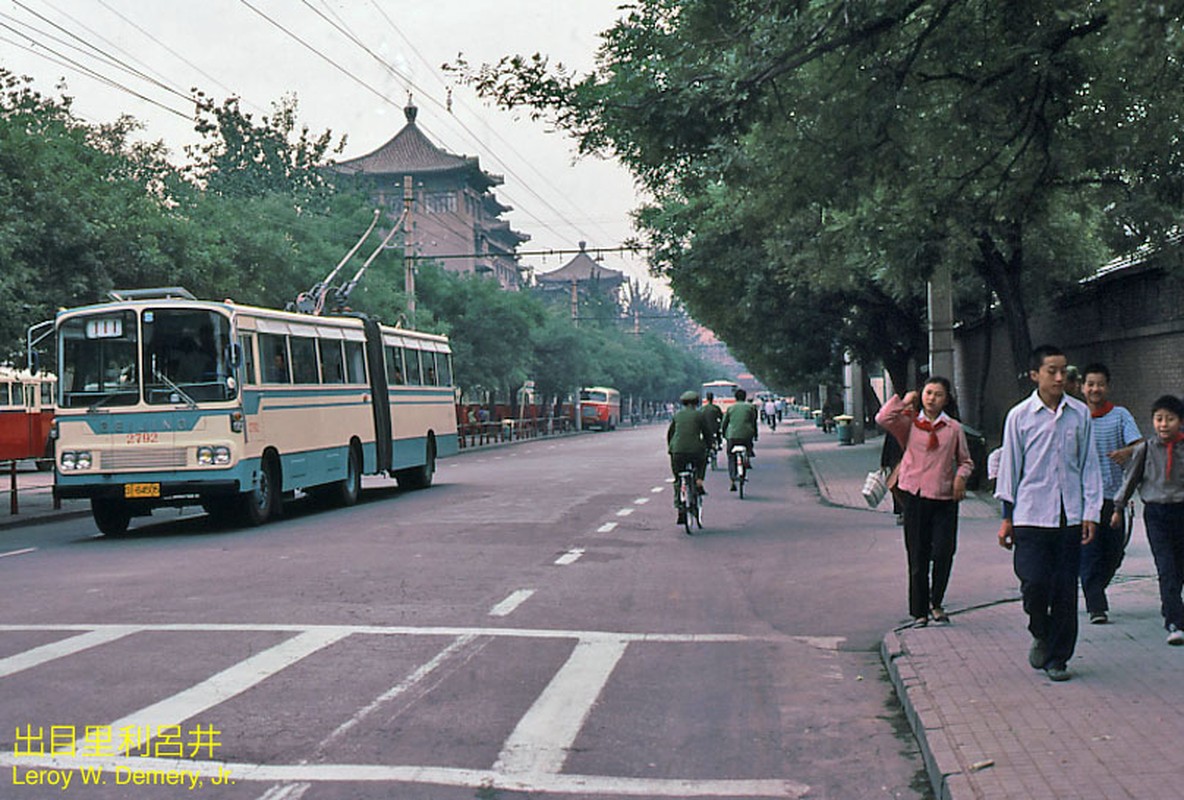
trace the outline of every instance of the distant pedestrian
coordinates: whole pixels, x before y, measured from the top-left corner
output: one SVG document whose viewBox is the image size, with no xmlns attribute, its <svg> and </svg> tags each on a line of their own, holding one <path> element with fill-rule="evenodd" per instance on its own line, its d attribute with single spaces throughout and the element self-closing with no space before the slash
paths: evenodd
<svg viewBox="0 0 1184 800">
<path fill-rule="evenodd" d="M 1082 390 L 1092 417 L 1092 441 L 1097 453 L 1102 474 L 1104 498 L 1097 534 L 1092 542 L 1083 546 L 1081 551 L 1080 578 L 1088 616 L 1092 624 L 1104 624 L 1108 622 L 1109 605 L 1106 590 L 1123 561 L 1126 543 L 1124 505 L 1115 505 L 1114 498 L 1118 495 L 1123 477 L 1122 464 L 1129 459 L 1133 445 L 1142 438 L 1135 420 L 1128 410 L 1109 401 L 1110 372 L 1103 363 L 1091 363 L 1084 368 Z M 1110 525 L 1116 513 L 1120 524 Z"/>
<path fill-rule="evenodd" d="M 1184 602 L 1181 597 L 1184 586 L 1184 450 L 1181 424 L 1184 419 L 1184 402 L 1172 395 L 1164 395 L 1152 404 L 1152 424 L 1156 435 L 1137 445 L 1115 502 L 1118 510 L 1126 503 L 1137 487 L 1144 502 L 1144 519 L 1148 538 L 1157 569 L 1162 615 L 1169 645 L 1184 645 Z M 1120 513 L 1117 509 L 1109 522 L 1116 527 L 1122 523 Z"/>
<path fill-rule="evenodd" d="M 1077 640 L 1077 590 L 1081 545 L 1090 543 L 1095 535 L 1102 504 L 1102 482 L 1097 453 L 1091 442 L 1092 423 L 1088 406 L 1064 392 L 1067 360 L 1062 351 L 1050 345 L 1041 345 L 1031 352 L 1029 378 L 1037 385 L 1034 393 L 1008 411 L 1004 426 L 1001 458 L 995 496 L 1003 502 L 1003 519 L 998 533 L 999 545 L 1014 552 L 1014 570 L 1020 581 L 1024 609 L 1029 619 L 1028 629 L 1033 638 L 1028 661 L 1034 669 L 1043 669 L 1052 681 L 1069 680 L 1068 664 Z"/>
<path fill-rule="evenodd" d="M 1063 392 L 1079 400 L 1085 401 L 1082 390 L 1082 373 L 1075 365 L 1069 365 L 1066 369 L 1066 373 Z"/>
<path fill-rule="evenodd" d="M 965 495 L 967 480 L 974 469 L 966 438 L 960 423 L 944 412 L 952 396 L 947 378 L 933 376 L 928 379 L 920 392 L 910 391 L 901 399 L 893 394 L 877 414 L 876 419 L 904 448 L 896 481 L 903 511 L 904 534 L 909 572 L 909 612 L 916 626 L 926 626 L 931 613 L 934 621 L 944 623 L 949 621 L 943 605 L 956 548 L 958 505 Z"/>
</svg>

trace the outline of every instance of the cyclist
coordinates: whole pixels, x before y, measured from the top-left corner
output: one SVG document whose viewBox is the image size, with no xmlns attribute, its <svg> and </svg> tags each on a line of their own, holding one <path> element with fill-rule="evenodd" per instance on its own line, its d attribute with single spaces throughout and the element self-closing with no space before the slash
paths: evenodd
<svg viewBox="0 0 1184 800">
<path fill-rule="evenodd" d="M 720 406 L 714 404 L 714 396 L 712 392 L 707 392 L 705 396 L 705 402 L 699 411 L 709 423 L 712 435 L 709 447 L 709 453 L 718 448 L 720 444 L 721 426 L 724 413 Z"/>
<path fill-rule="evenodd" d="M 697 490 L 702 495 L 706 495 L 703 485 L 706 463 L 706 453 L 712 437 L 710 426 L 705 417 L 698 409 L 699 399 L 695 391 L 686 391 L 680 397 L 681 408 L 673 416 L 667 430 L 667 440 L 672 472 L 675 478 L 674 491 L 674 502 L 678 513 L 677 524 L 681 525 L 686 522 L 686 510 L 681 503 L 678 480 L 679 474 L 689 464 L 693 464 Z"/>
<path fill-rule="evenodd" d="M 740 388 L 735 391 L 736 402 L 724 413 L 722 421 L 722 434 L 727 444 L 729 476 L 731 482 L 730 491 L 736 491 L 736 472 L 735 461 L 730 454 L 736 445 L 744 445 L 750 458 L 753 454 L 753 444 L 758 437 L 758 412 L 756 407 L 747 401 L 746 389 Z"/>
</svg>

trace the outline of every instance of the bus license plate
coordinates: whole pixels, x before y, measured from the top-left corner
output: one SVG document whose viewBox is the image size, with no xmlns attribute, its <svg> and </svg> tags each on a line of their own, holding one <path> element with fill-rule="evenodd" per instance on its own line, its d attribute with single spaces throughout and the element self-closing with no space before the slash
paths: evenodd
<svg viewBox="0 0 1184 800">
<path fill-rule="evenodd" d="M 125 498 L 160 498 L 160 483 L 129 483 L 124 485 L 124 494 Z"/>
</svg>

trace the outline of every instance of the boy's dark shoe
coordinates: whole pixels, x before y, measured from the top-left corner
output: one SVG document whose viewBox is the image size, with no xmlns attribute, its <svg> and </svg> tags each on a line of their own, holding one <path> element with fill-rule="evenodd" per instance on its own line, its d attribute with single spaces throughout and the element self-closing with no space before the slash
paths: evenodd
<svg viewBox="0 0 1184 800">
<path fill-rule="evenodd" d="M 1034 669 L 1044 669 L 1048 659 L 1046 643 L 1041 639 L 1034 639 L 1029 652 L 1029 664 Z"/>
<path fill-rule="evenodd" d="M 1065 666 L 1050 665 L 1045 671 L 1046 674 L 1051 681 L 1058 682 L 1070 681 L 1071 675 Z"/>
</svg>

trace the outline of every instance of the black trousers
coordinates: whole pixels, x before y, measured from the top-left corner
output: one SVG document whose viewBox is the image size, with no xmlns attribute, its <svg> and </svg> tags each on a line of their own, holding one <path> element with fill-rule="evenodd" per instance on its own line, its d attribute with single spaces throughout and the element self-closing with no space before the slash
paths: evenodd
<svg viewBox="0 0 1184 800">
<path fill-rule="evenodd" d="M 1045 642 L 1048 659 L 1045 666 L 1064 668 L 1074 651 L 1078 630 L 1078 580 L 1082 530 L 1080 525 L 1055 528 L 1020 526 L 1014 528 L 1014 570 L 1020 581 L 1024 609 L 1029 619 L 1028 629 L 1032 636 Z"/>
<path fill-rule="evenodd" d="M 949 580 L 956 548 L 958 503 L 953 500 L 935 500 L 900 491 L 903 500 L 904 534 L 909 573 L 909 614 L 914 618 L 927 617 L 931 607 L 942 605 Z"/>
<path fill-rule="evenodd" d="M 1113 500 L 1105 500 L 1102 507 L 1101 518 L 1094 541 L 1081 547 L 1080 579 L 1087 612 L 1092 613 L 1109 611 L 1106 590 L 1123 561 L 1125 544 L 1125 515 L 1122 523 L 1115 529 L 1110 526 L 1111 515 L 1115 509 Z"/>
</svg>

